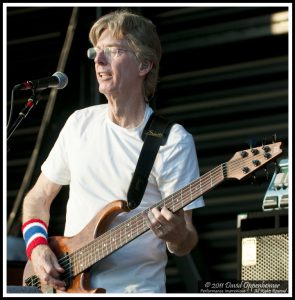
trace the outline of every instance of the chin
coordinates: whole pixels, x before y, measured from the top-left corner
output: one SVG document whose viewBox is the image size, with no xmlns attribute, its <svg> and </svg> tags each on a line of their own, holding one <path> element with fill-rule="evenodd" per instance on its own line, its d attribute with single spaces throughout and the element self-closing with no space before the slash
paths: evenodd
<svg viewBox="0 0 295 300">
<path fill-rule="evenodd" d="M 105 96 L 110 95 L 112 95 L 117 94 L 115 89 L 109 88 L 99 87 L 99 92 L 105 95 Z"/>
</svg>

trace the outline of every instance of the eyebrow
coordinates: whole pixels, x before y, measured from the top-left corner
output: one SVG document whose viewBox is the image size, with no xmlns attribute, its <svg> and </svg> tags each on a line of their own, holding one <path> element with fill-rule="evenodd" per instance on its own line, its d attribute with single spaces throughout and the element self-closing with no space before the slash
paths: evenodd
<svg viewBox="0 0 295 300">
<path fill-rule="evenodd" d="M 111 43 L 113 44 L 108 44 L 104 45 L 103 48 L 108 47 L 116 47 L 120 48 L 120 47 L 124 48 L 126 46 L 118 44 L 115 44 Z M 96 45 L 95 47 L 101 49 L 102 47 L 100 47 Z"/>
</svg>

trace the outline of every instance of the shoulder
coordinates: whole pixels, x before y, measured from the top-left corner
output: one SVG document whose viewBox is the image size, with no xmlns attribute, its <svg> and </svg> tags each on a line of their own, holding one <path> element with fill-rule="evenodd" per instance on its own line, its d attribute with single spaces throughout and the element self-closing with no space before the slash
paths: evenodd
<svg viewBox="0 0 295 300">
<path fill-rule="evenodd" d="M 75 120 L 87 120 L 92 117 L 97 117 L 105 115 L 107 109 L 107 105 L 105 104 L 101 104 L 103 105 L 96 105 L 77 110 L 71 114 L 72 115 L 68 118 L 74 121 Z"/>
<path fill-rule="evenodd" d="M 89 124 L 95 120 L 96 121 L 105 117 L 107 109 L 107 107 L 104 103 L 103 105 L 96 105 L 81 109 L 74 111 L 68 118 L 66 122 L 66 127 L 82 127 L 86 125 L 87 124 Z"/>
<path fill-rule="evenodd" d="M 195 144 L 193 136 L 185 128 L 185 127 L 178 123 L 175 123 L 171 128 L 168 138 L 165 145 L 161 146 L 159 150 L 160 155 L 162 161 L 166 161 L 170 160 L 174 157 L 179 157 L 177 158 L 182 159 L 185 157 L 193 156 L 196 151 L 195 148 Z"/>
<path fill-rule="evenodd" d="M 61 131 L 60 136 L 65 136 L 73 138 L 81 138 L 84 134 L 89 133 L 99 124 L 105 120 L 106 111 L 107 109 L 105 105 L 97 105 L 93 106 L 74 111 L 68 118 L 65 123 Z"/>
<path fill-rule="evenodd" d="M 174 124 L 173 124 L 168 137 L 167 141 L 167 145 L 173 145 L 181 143 L 184 144 L 191 143 L 193 142 L 193 138 L 192 135 L 180 124 L 176 123 Z"/>
</svg>

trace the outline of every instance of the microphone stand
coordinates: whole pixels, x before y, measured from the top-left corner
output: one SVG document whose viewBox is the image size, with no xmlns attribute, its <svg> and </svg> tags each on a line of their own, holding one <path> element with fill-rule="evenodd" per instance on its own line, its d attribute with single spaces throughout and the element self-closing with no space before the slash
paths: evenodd
<svg viewBox="0 0 295 300">
<path fill-rule="evenodd" d="M 37 105 L 37 104 L 39 100 L 38 94 L 36 94 L 34 88 L 32 91 L 32 96 L 28 99 L 26 104 L 24 108 L 19 112 L 19 116 L 18 117 L 10 128 L 7 133 L 7 142 L 13 133 L 19 125 L 23 120 L 23 119 L 27 117 L 28 114 L 35 105 Z"/>
</svg>

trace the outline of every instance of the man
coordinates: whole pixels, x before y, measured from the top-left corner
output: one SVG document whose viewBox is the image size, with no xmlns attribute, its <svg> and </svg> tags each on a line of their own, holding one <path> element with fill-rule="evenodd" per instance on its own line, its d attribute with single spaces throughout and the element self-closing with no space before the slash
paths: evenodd
<svg viewBox="0 0 295 300">
<path fill-rule="evenodd" d="M 76 236 L 106 205 L 117 199 L 126 199 L 128 190 L 142 146 L 141 134 L 152 112 L 148 103 L 149 99 L 155 92 L 161 55 L 161 46 L 154 24 L 149 20 L 125 10 L 119 10 L 103 16 L 92 26 L 89 35 L 93 48 L 88 49 L 88 56 L 95 62 L 95 70 L 100 92 L 106 96 L 107 104 L 90 107 L 74 112 L 68 119 L 48 157 L 42 166 L 42 172 L 35 185 L 25 198 L 23 206 L 23 231 L 27 246 L 27 252 L 36 274 L 43 283 L 61 291 L 66 291 L 65 283 L 59 276 L 65 272 L 54 253 L 47 244 L 47 229 L 50 218 L 49 212 L 51 203 L 63 185 L 70 185 L 70 193 L 68 201 L 64 236 Z M 91 288 L 103 288 L 110 293 L 141 293 L 148 292 L 161 293 L 165 292 L 165 268 L 167 261 L 166 247 L 171 253 L 181 256 L 189 253 L 197 243 L 198 237 L 192 222 L 192 209 L 203 206 L 203 199 L 198 199 L 174 214 L 165 207 L 159 209 L 153 205 L 188 184 L 199 176 L 199 170 L 193 138 L 181 125 L 175 124 L 171 129 L 167 142 L 160 148 L 151 172 L 146 190 L 140 205 L 129 213 L 120 213 L 110 225 L 113 227 L 146 209 L 150 208 L 145 220 L 151 229 L 91 267 L 89 284 Z M 35 240 L 33 233 L 38 235 Z"/>
</svg>

